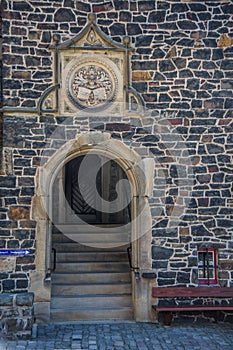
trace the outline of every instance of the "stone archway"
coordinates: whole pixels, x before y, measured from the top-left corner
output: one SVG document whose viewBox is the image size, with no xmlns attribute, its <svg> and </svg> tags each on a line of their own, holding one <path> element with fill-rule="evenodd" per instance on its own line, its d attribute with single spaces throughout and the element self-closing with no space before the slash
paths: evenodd
<svg viewBox="0 0 233 350">
<path fill-rule="evenodd" d="M 110 133 L 87 133 L 78 135 L 76 139 L 68 142 L 55 153 L 42 167 L 38 168 L 36 194 L 33 200 L 33 216 L 37 223 L 37 232 L 36 239 L 37 243 L 36 270 L 31 276 L 31 289 L 35 294 L 35 316 L 37 322 L 50 322 L 51 278 L 50 274 L 51 264 L 50 260 L 51 242 L 51 193 L 54 180 L 62 167 L 70 160 L 80 155 L 86 154 L 88 152 L 94 152 L 116 160 L 127 176 L 130 182 L 132 190 L 132 218 L 131 225 L 132 255 L 132 265 L 137 268 L 136 273 L 132 272 L 132 287 L 134 315 L 134 319 L 140 321 L 153 321 L 153 314 L 151 310 L 151 285 L 155 281 L 146 278 L 151 270 L 151 216 L 147 198 L 150 194 L 151 189 L 153 182 L 153 173 L 154 163 L 149 159 L 142 160 L 138 154 L 118 140 L 111 139 Z"/>
</svg>

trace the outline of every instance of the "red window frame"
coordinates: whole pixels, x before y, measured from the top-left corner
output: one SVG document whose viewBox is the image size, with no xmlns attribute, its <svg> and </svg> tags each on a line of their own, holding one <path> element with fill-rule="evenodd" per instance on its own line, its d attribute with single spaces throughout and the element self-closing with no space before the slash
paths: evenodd
<svg viewBox="0 0 233 350">
<path fill-rule="evenodd" d="M 209 268 L 208 265 L 208 261 L 203 259 L 202 262 L 203 262 L 202 266 L 200 263 L 201 261 L 199 259 L 199 253 L 198 256 L 198 283 L 201 284 L 208 284 L 206 285 L 212 284 L 216 284 L 218 279 L 217 276 L 217 250 L 212 248 L 200 248 L 202 249 L 198 249 L 198 253 L 200 252 L 202 253 L 206 253 L 206 256 L 208 253 L 212 253 L 213 255 L 213 266 L 212 264 Z M 213 270 L 213 276 L 212 278 L 207 276 L 208 277 L 199 277 L 199 270 L 202 269 L 204 275 L 206 272 L 208 276 L 208 270 Z"/>
</svg>

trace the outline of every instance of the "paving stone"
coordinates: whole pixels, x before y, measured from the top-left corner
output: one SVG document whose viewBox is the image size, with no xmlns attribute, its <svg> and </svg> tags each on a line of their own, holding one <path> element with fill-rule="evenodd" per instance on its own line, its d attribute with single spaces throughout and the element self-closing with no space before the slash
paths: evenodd
<svg viewBox="0 0 233 350">
<path fill-rule="evenodd" d="M 161 324 L 139 323 L 132 322 L 128 323 L 115 323 L 91 324 L 73 324 L 69 326 L 69 329 L 64 325 L 55 324 L 51 329 L 51 325 L 38 325 L 38 338 L 32 341 L 0 342 L 0 346 L 1 350 L 9 350 L 13 349 L 22 350 L 35 349 L 40 350 L 59 349 L 96 350 L 135 350 L 158 350 L 162 349 L 189 350 L 189 349 L 196 350 L 204 349 L 215 350 L 221 349 L 228 350 L 232 350 L 233 332 L 231 324 L 227 323 L 216 324 L 203 321 L 199 323 L 193 323 L 176 319 L 170 327 L 159 325 Z M 79 335 L 86 338 L 86 345 L 74 339 L 74 334 L 78 331 Z M 69 338 L 69 342 L 64 340 Z"/>
</svg>

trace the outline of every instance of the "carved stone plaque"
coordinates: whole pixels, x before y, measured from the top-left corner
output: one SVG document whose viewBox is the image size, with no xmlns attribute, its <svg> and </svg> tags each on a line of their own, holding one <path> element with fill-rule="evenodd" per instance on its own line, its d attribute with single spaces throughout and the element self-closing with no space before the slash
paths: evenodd
<svg viewBox="0 0 233 350">
<path fill-rule="evenodd" d="M 96 109 L 100 109 L 104 108 L 115 99 L 118 89 L 118 80 L 116 74 L 113 69 L 109 65 L 105 63 L 104 65 L 98 60 L 91 60 L 87 62 L 80 61 L 76 61 L 71 67 L 67 74 L 66 92 L 71 102 L 76 106 L 82 109 L 89 109 L 91 110 Z"/>
<path fill-rule="evenodd" d="M 80 67 L 73 73 L 70 84 L 70 88 L 69 92 L 71 97 L 74 102 L 85 108 L 99 107 L 103 105 L 107 102 L 112 100 L 114 96 L 116 87 L 113 75 L 104 68 L 95 64 L 89 64 Z"/>
</svg>

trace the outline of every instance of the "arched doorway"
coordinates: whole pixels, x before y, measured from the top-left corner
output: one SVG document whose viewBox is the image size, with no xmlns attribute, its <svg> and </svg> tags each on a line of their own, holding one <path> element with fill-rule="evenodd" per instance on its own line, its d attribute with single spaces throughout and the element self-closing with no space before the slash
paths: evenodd
<svg viewBox="0 0 233 350">
<path fill-rule="evenodd" d="M 130 222 L 130 217 L 131 213 L 130 206 L 130 185 L 126 174 L 118 163 L 114 160 L 100 154 L 88 153 L 86 154 L 77 156 L 66 163 L 57 176 L 53 185 L 53 222 L 64 223 L 90 224 L 109 224 L 124 225 Z"/>
<path fill-rule="evenodd" d="M 126 175 L 131 185 L 131 197 L 130 208 L 131 220 L 129 225 L 120 225 L 121 233 L 125 234 L 123 227 L 131 227 L 127 231 L 131 240 L 132 250 L 132 266 L 138 268 L 135 275 L 135 270 L 131 272 L 132 300 L 133 319 L 140 321 L 154 321 L 154 316 L 152 312 L 151 287 L 154 281 L 143 277 L 151 271 L 151 217 L 148 199 L 151 184 L 153 184 L 153 175 L 154 163 L 152 159 L 141 159 L 139 154 L 118 140 L 112 139 L 110 133 L 87 133 L 79 135 L 73 140 L 67 142 L 44 164 L 38 168 L 36 194 L 33 199 L 33 210 L 32 217 L 37 221 L 36 236 L 37 243 L 36 264 L 36 270 L 31 273 L 30 291 L 34 292 L 34 310 L 36 322 L 51 322 L 51 316 L 52 289 L 51 276 L 51 270 L 54 266 L 52 261 L 53 229 L 54 225 L 53 220 L 54 202 L 59 203 L 62 199 L 53 198 L 53 193 L 60 193 L 55 189 L 63 186 L 63 194 L 65 193 L 64 176 L 64 170 L 67 164 L 74 159 L 89 154 L 94 154 L 115 161 Z M 90 238 L 92 243 L 96 243 L 96 237 L 101 238 L 101 246 L 103 250 L 104 235 L 101 236 L 103 224 L 95 224 L 95 236 L 84 234 L 81 239 Z M 69 226 L 70 231 L 66 233 L 65 238 L 75 241 L 72 234 L 77 232 L 76 221 L 73 229 Z M 108 237 L 116 238 L 115 232 L 120 227 L 110 227 Z M 59 205 L 61 217 L 65 212 L 64 208 L 66 200 L 65 194 L 63 197 L 64 205 Z M 56 228 L 62 232 L 66 228 L 58 226 L 65 221 L 55 222 Z M 113 239 L 110 242 L 112 248 Z M 90 305 L 94 306 L 94 300 Z M 98 243 L 95 248 L 99 248 Z M 116 242 L 118 247 L 120 242 Z"/>
<path fill-rule="evenodd" d="M 87 153 L 73 158 L 65 164 L 55 178 L 52 189 L 52 259 L 53 270 L 51 276 L 51 321 L 103 320 L 110 319 L 130 320 L 134 318 L 133 311 L 131 271 L 129 261 L 129 254 L 131 247 L 131 200 L 130 185 L 126 174 L 116 161 L 101 154 Z"/>
</svg>

